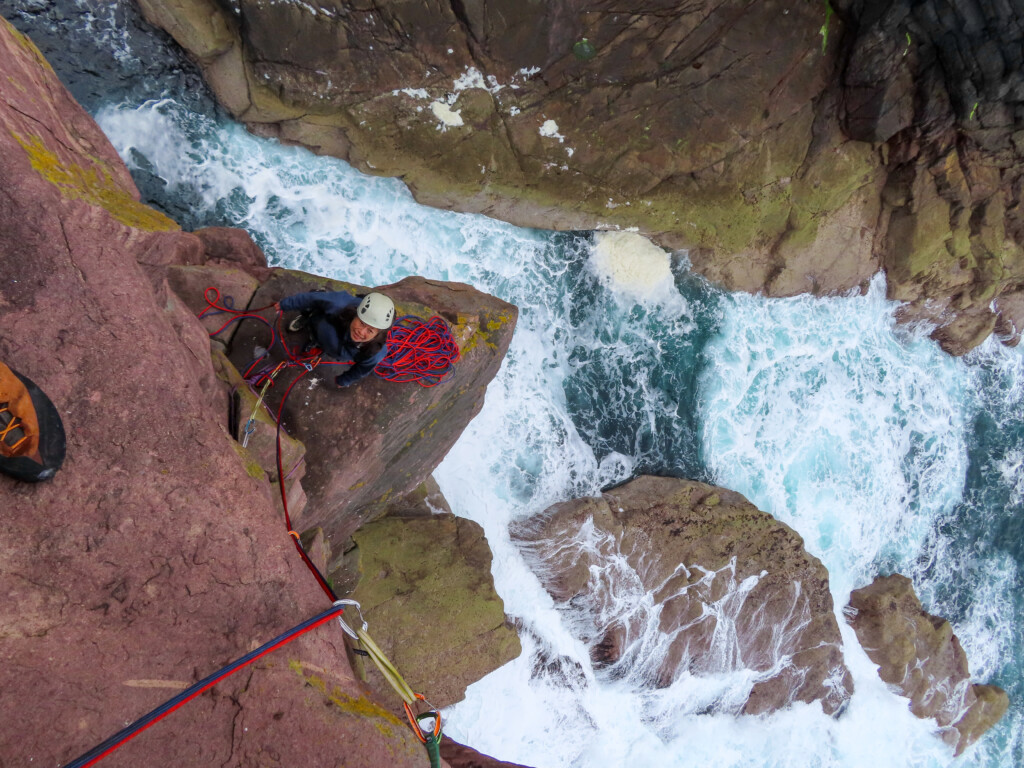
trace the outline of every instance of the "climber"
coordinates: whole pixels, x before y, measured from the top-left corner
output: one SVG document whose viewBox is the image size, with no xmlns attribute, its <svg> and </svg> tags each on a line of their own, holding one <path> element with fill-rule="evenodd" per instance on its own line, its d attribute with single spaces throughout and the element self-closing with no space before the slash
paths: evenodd
<svg viewBox="0 0 1024 768">
<path fill-rule="evenodd" d="M 293 295 L 280 300 L 275 306 L 280 312 L 297 311 L 301 313 L 287 325 L 289 331 L 298 332 L 308 328 L 311 342 L 322 349 L 325 357 L 340 362 L 353 362 L 352 366 L 336 377 L 335 382 L 338 387 L 346 387 L 367 376 L 387 354 L 386 336 L 395 319 L 395 309 L 393 301 L 382 293 L 372 292 L 360 297 L 344 291 L 315 291 Z"/>
</svg>

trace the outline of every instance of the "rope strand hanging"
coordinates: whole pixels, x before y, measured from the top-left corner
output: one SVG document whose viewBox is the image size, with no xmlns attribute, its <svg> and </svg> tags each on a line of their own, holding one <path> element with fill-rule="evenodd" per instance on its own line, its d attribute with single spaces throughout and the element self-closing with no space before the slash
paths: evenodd
<svg viewBox="0 0 1024 768">
<path fill-rule="evenodd" d="M 435 316 L 426 321 L 413 316 L 403 316 L 396 321 L 388 333 L 388 353 L 373 372 L 385 380 L 398 383 L 415 382 L 424 387 L 433 387 L 442 381 L 460 358 L 459 348 L 443 318 Z M 256 408 L 262 403 L 267 390 L 284 367 L 304 367 L 289 384 L 282 397 L 275 416 L 278 483 L 286 528 L 295 548 L 320 587 L 336 606 L 349 604 L 359 611 L 359 604 L 350 600 L 339 600 L 332 587 L 302 547 L 299 534 L 292 527 L 282 460 L 281 435 L 284 408 L 292 389 L 306 375 L 322 364 L 339 364 L 323 360 L 317 348 L 303 354 L 291 350 L 281 329 L 282 314 L 279 310 L 273 324 L 261 318 L 272 330 L 271 348 L 277 339 L 288 360 L 252 373 L 257 361 L 246 372 L 245 377 L 254 386 L 262 386 Z M 432 768 L 441 768 L 440 745 L 442 733 L 442 719 L 438 710 L 421 694 L 415 693 L 369 634 L 360 612 L 360 626 L 353 630 L 339 617 L 341 626 L 362 648 L 401 699 L 411 729 L 427 751 Z M 216 288 L 208 288 L 206 294 L 208 305 L 221 313 L 235 310 L 215 305 L 220 296 Z M 418 714 L 414 711 L 420 702 L 430 708 Z M 244 319 L 248 313 L 238 313 L 237 319 Z M 230 322 L 214 333 L 222 331 Z"/>
<path fill-rule="evenodd" d="M 281 421 L 285 404 L 292 389 L 305 375 L 321 364 L 346 364 L 321 360 L 319 349 L 299 354 L 290 349 L 280 328 L 281 311 L 272 323 L 258 314 L 272 306 L 246 311 L 235 310 L 229 296 L 221 305 L 219 289 L 210 286 L 203 294 L 208 306 L 197 316 L 201 318 L 220 313 L 230 314 L 231 318 L 209 335 L 216 336 L 237 320 L 254 319 L 268 325 L 271 333 L 270 349 L 279 342 L 287 359 L 253 373 L 262 356 L 243 374 L 253 387 L 262 387 L 245 429 L 244 447 L 254 426 L 255 417 L 276 377 L 285 367 L 300 367 L 304 369 L 290 382 L 279 404 L 276 416 L 276 456 L 279 486 L 287 531 L 302 559 L 332 602 L 331 608 L 303 622 L 189 687 L 68 764 L 65 768 L 89 768 L 165 717 L 237 671 L 337 616 L 342 629 L 358 642 L 402 700 L 407 719 L 415 735 L 426 748 L 432 768 L 440 768 L 441 715 L 421 694 L 415 693 L 369 635 L 365 621 L 353 631 L 341 617 L 346 605 L 360 607 L 355 601 L 338 599 L 331 586 L 308 556 L 291 524 L 282 462 Z M 407 315 L 397 321 L 388 336 L 389 353 L 375 371 L 380 377 L 397 382 L 415 381 L 425 387 L 436 386 L 459 359 L 459 350 L 445 321 L 437 316 L 425 321 Z M 4 438 L 18 427 L 16 422 L 2 423 Z M 431 708 L 426 712 L 415 714 L 414 709 L 420 701 Z"/>
</svg>

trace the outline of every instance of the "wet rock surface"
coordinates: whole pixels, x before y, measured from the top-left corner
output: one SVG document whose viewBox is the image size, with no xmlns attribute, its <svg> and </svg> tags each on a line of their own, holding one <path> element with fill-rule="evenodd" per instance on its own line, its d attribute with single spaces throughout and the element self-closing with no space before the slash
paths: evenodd
<svg viewBox="0 0 1024 768">
<path fill-rule="evenodd" d="M 614 676 L 629 675 L 657 686 L 667 686 L 682 675 L 704 675 L 745 669 L 752 671 L 750 692 L 738 709 L 751 714 L 774 711 L 796 701 L 820 701 L 825 712 L 838 713 L 852 693 L 852 679 L 843 661 L 840 637 L 824 566 L 805 551 L 798 534 L 754 507 L 739 494 L 699 482 L 643 476 L 596 498 L 581 499 L 554 505 L 538 522 L 530 521 L 513 532 L 536 563 L 541 580 L 590 648 L 594 664 Z M 640 600 L 650 591 L 654 606 L 644 610 Z M 662 643 L 643 639 L 656 628 Z M 636 601 L 630 601 L 629 583 L 635 583 Z M 615 581 L 615 595 L 607 586 Z M 574 543 L 583 543 L 577 555 Z"/>
<path fill-rule="evenodd" d="M 940 727 L 943 739 L 960 754 L 1001 719 L 1009 704 L 1007 694 L 999 687 L 971 683 L 966 656 L 948 621 L 924 611 L 910 580 L 903 576 L 896 574 L 877 578 L 872 584 L 852 592 L 848 609 L 848 620 L 870 659 L 878 665 L 879 676 L 910 699 L 910 709 L 917 717 L 934 719 Z"/>
</svg>

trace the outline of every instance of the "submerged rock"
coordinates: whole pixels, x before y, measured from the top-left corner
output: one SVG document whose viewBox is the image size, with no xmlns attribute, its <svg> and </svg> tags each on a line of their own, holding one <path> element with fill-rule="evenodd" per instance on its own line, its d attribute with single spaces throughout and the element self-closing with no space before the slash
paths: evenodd
<svg viewBox="0 0 1024 768">
<path fill-rule="evenodd" d="M 910 580 L 901 574 L 876 578 L 872 584 L 852 592 L 848 609 L 848 620 L 869 657 L 878 667 L 879 676 L 909 698 L 911 711 L 920 718 L 933 718 L 941 728 L 943 739 L 960 754 L 1001 719 L 1009 704 L 1007 694 L 997 686 L 971 684 L 966 656 L 948 621 L 924 611 Z"/>
<path fill-rule="evenodd" d="M 843 661 L 840 636 L 824 566 L 804 550 L 800 535 L 757 509 L 738 493 L 693 481 L 644 476 L 597 497 L 556 504 L 537 521 L 528 521 L 513 532 L 535 562 L 542 584 L 573 621 L 597 665 L 615 676 L 628 676 L 665 687 L 683 675 L 704 675 L 741 670 L 751 671 L 751 688 L 740 708 L 751 715 L 780 709 L 795 701 L 819 701 L 827 713 L 838 713 L 852 693 L 852 679 Z"/>
</svg>

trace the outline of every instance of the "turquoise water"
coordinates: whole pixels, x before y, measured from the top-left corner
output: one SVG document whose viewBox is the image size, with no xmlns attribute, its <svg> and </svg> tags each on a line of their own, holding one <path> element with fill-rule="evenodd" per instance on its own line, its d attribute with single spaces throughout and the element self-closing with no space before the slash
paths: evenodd
<svg viewBox="0 0 1024 768">
<path fill-rule="evenodd" d="M 862 297 L 775 300 L 724 294 L 689 272 L 681 254 L 672 261 L 667 290 L 642 296 L 600 276 L 591 233 L 548 233 L 419 206 L 398 181 L 365 177 L 341 162 L 257 139 L 218 113 L 195 83 L 194 74 L 118 4 L 90 19 L 86 33 L 75 15 L 57 40 L 88 34 L 75 55 L 102 58 L 94 80 L 76 70 L 76 94 L 93 112 L 151 200 L 191 228 L 212 223 L 248 228 L 273 262 L 370 285 L 391 282 L 410 274 L 467 282 L 517 304 L 522 312 L 509 356 L 488 392 L 486 406 L 435 474 L 456 512 L 481 522 L 494 552 L 495 584 L 522 628 L 524 655 L 471 688 L 465 701 L 448 711 L 448 732 L 486 752 L 535 766 L 677 765 L 750 766 L 1014 766 L 1024 764 L 1021 507 L 1024 500 L 1024 355 L 991 341 L 964 359 L 948 358 L 919 330 L 896 326 L 880 277 Z M 837 607 L 878 572 L 910 575 L 928 610 L 951 619 L 978 680 L 1004 686 L 1014 702 L 1007 718 L 959 761 L 882 685 L 849 629 L 843 636 L 857 690 L 845 715 L 836 721 L 803 704 L 766 718 L 736 718 L 732 713 L 754 680 L 748 672 L 682 678 L 666 690 L 647 690 L 629 673 L 614 678 L 593 669 L 570 612 L 553 604 L 508 538 L 508 523 L 566 498 L 595 492 L 641 472 L 697 477 L 733 488 L 799 531 L 828 568 Z M 27 30 L 63 24 L 59 5 L 0 5 L 0 11 Z M 646 599 L 620 564 L 612 564 L 608 599 L 615 610 L 642 610 Z M 112 100 L 97 84 L 118 72 Z"/>
</svg>

